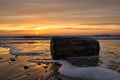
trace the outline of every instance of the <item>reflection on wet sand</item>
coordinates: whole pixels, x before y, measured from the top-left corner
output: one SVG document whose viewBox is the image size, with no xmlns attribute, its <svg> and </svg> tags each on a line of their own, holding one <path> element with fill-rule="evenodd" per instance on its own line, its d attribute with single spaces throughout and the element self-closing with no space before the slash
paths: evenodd
<svg viewBox="0 0 120 80">
<path fill-rule="evenodd" d="M 0 58 L 0 80 L 61 80 L 61 77 L 58 71 L 58 69 L 59 69 L 61 65 L 55 62 L 56 63 L 47 62 L 48 61 L 50 60 L 48 59 L 47 58 L 46 61 L 46 62 L 45 62 L 35 63 L 29 61 L 30 59 L 35 58 L 37 57 L 33 56 L 17 56 L 17 57 L 13 55 L 8 54 L 6 55 L 1 55 Z M 40 58 L 41 61 L 46 60 L 45 59 Z"/>
</svg>

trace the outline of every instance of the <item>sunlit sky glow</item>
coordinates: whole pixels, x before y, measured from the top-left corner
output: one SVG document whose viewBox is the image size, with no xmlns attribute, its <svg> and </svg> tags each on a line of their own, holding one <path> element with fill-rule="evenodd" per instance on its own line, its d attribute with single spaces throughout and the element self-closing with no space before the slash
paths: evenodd
<svg viewBox="0 0 120 80">
<path fill-rule="evenodd" d="M 98 34 L 120 34 L 120 0 L 0 0 L 0 35 L 79 35 Z"/>
</svg>

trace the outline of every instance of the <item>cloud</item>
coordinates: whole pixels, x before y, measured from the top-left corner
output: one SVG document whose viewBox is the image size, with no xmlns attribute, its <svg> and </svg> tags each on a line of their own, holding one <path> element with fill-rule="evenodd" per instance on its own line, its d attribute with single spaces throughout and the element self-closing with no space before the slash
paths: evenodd
<svg viewBox="0 0 120 80">
<path fill-rule="evenodd" d="M 71 25 L 78 24 L 93 25 L 120 25 L 120 9 L 119 11 L 120 5 L 120 0 L 0 0 L 0 24 L 41 24 L 56 25 L 54 24 L 61 25 Z"/>
</svg>

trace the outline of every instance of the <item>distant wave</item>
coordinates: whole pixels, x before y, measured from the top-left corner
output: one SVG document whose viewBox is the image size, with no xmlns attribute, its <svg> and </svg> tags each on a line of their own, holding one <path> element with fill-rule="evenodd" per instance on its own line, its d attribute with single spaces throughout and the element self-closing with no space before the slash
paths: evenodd
<svg viewBox="0 0 120 80">
<path fill-rule="evenodd" d="M 44 55 L 46 53 L 42 52 L 20 52 L 22 51 L 18 48 L 13 46 L 10 46 L 10 54 L 17 55 L 28 56 L 26 55 L 31 56 L 40 55 Z"/>
<path fill-rule="evenodd" d="M 3 39 L 8 40 L 50 40 L 51 38 L 52 37 L 46 36 L 42 37 L 38 36 L 20 36 L 22 37 L 18 36 L 12 36 L 10 37 L 0 37 L 0 40 L 5 40 Z"/>
<path fill-rule="evenodd" d="M 4 41 L 0 42 L 0 46 L 2 47 L 9 48 L 11 46 L 6 42 L 2 42 Z"/>
<path fill-rule="evenodd" d="M 20 56 L 18 55 L 25 56 L 34 56 L 41 55 L 45 55 L 45 53 L 43 52 L 21 52 L 21 49 L 18 48 L 14 46 L 10 45 L 10 43 L 5 42 L 1 42 L 0 45 L 1 47 L 10 48 L 9 53 L 10 51 L 10 54 L 16 55 Z"/>
<path fill-rule="evenodd" d="M 10 54 L 21 56 L 33 56 L 44 55 L 44 53 L 40 52 L 17 52 L 13 53 L 13 52 Z"/>
<path fill-rule="evenodd" d="M 19 42 L 7 42 L 7 44 L 24 44 L 28 43 L 31 44 L 36 43 L 38 42 L 34 42 L 30 41 L 32 42 L 27 41 L 25 42 L 21 42 L 17 41 Z M 5 44 L 3 41 L 3 43 L 1 42 L 0 44 Z"/>
</svg>

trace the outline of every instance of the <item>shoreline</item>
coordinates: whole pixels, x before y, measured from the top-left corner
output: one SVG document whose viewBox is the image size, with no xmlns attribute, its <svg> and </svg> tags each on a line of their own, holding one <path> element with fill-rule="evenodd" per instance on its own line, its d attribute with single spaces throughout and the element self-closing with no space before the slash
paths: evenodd
<svg viewBox="0 0 120 80">
<path fill-rule="evenodd" d="M 62 65 L 60 63 L 56 62 L 49 62 L 49 59 L 43 59 L 43 60 L 40 58 L 37 57 L 39 56 L 17 56 L 17 57 L 13 55 L 9 54 L 3 55 L 3 57 L 1 53 L 0 58 L 0 64 L 1 62 L 0 69 L 0 76 L 1 74 L 0 79 L 3 80 L 90 80 L 92 79 L 76 78 L 69 77 L 63 76 L 64 75 L 60 74 L 59 69 Z M 34 62 L 28 61 L 32 59 L 40 59 L 37 61 L 39 62 Z M 46 60 L 46 62 L 42 61 L 44 60 Z M 40 61 L 41 59 L 41 63 Z"/>
<path fill-rule="evenodd" d="M 20 56 L 16 57 L 13 55 L 9 54 L 3 55 L 1 53 L 0 58 L 0 73 L 1 77 L 0 75 L 0 80 L 64 80 L 62 79 L 67 80 L 72 80 L 70 79 L 69 79 L 59 74 L 58 69 L 59 69 L 61 65 L 57 63 L 42 63 L 42 62 L 38 64 L 39 63 L 34 63 L 29 61 L 29 59 L 33 58 L 33 56 Z M 15 59 L 16 60 L 11 60 L 11 59 Z M 36 57 L 35 55 L 34 57 Z"/>
</svg>

